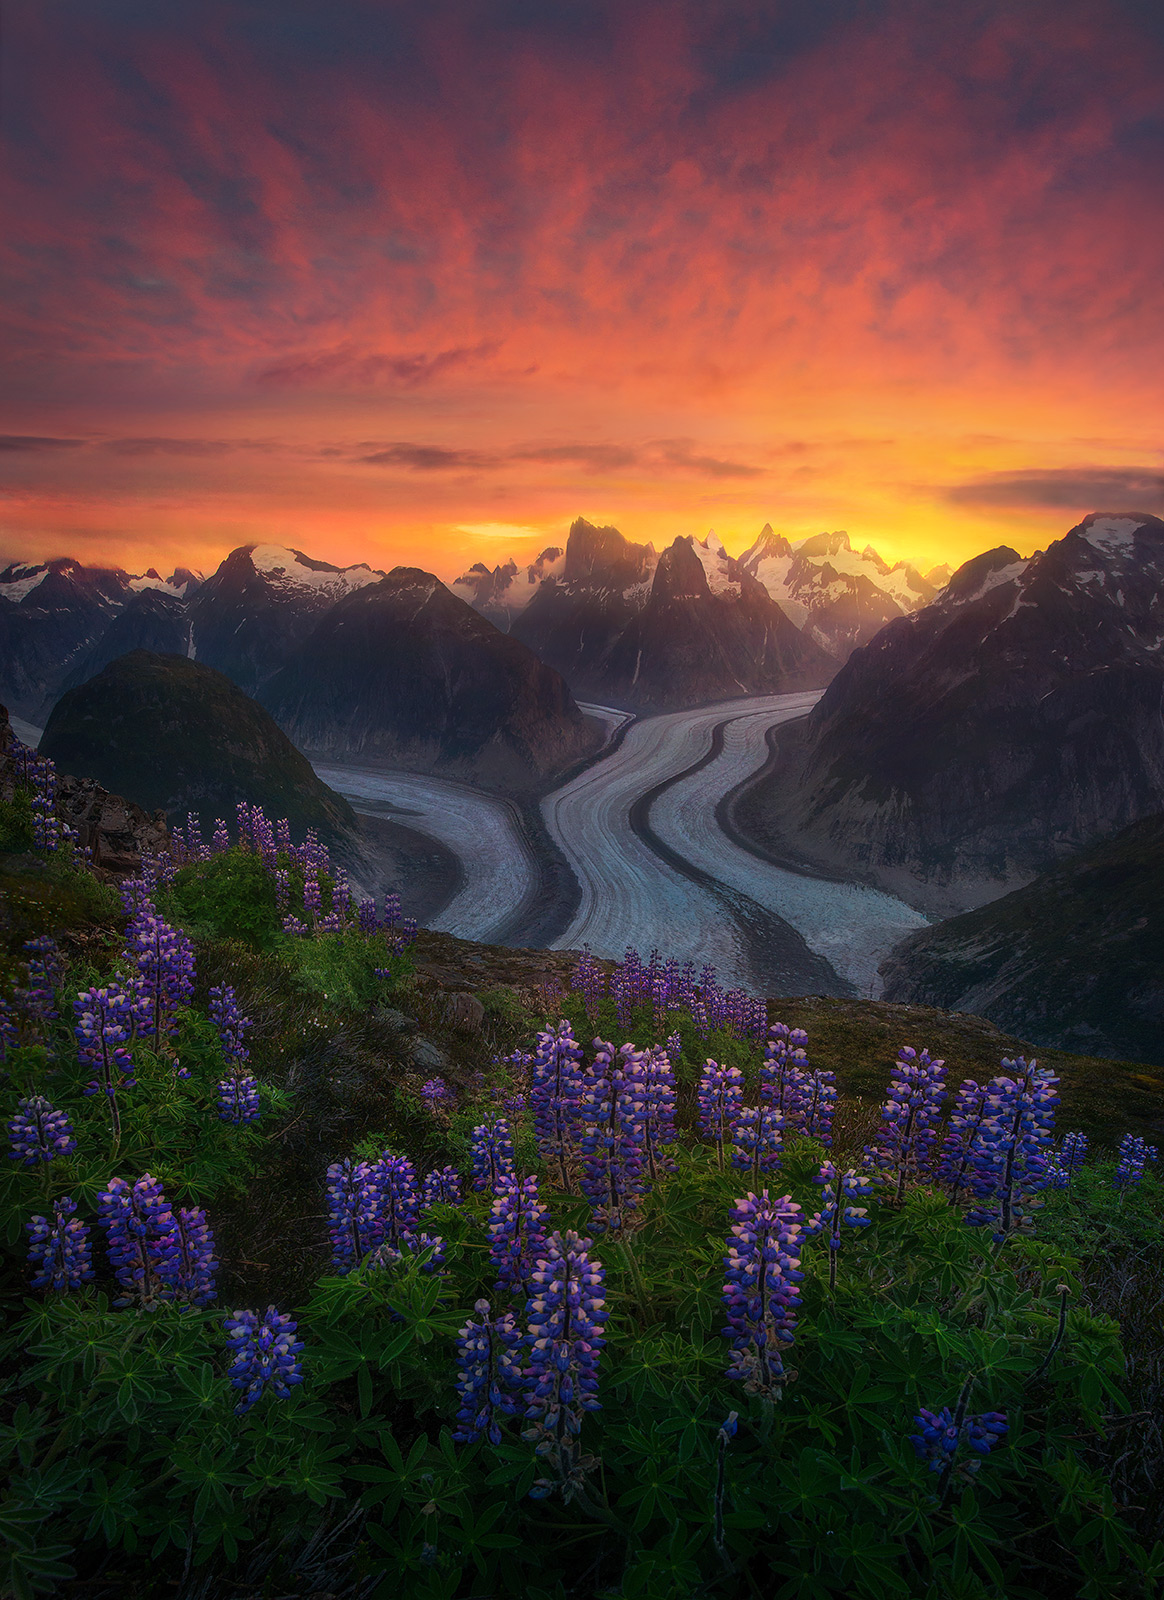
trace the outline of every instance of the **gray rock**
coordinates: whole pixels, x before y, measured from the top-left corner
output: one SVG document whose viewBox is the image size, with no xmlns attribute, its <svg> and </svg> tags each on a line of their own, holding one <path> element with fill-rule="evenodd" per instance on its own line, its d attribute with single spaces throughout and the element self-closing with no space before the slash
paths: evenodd
<svg viewBox="0 0 1164 1600">
<path fill-rule="evenodd" d="M 417 1032 L 420 1024 L 413 1018 L 395 1008 L 387 1007 L 381 1007 L 377 1013 L 378 1019 L 392 1031 L 404 1034 L 412 1034 Z"/>
<path fill-rule="evenodd" d="M 409 1060 L 419 1070 L 429 1072 L 440 1072 L 447 1069 L 450 1064 L 449 1058 L 443 1050 L 430 1040 L 419 1037 L 412 1041 L 409 1050 Z"/>
<path fill-rule="evenodd" d="M 479 1032 L 484 1021 L 485 1009 L 481 1001 L 471 993 L 456 993 L 449 996 L 445 1010 L 447 1019 L 450 1025 L 469 1033 Z"/>
</svg>

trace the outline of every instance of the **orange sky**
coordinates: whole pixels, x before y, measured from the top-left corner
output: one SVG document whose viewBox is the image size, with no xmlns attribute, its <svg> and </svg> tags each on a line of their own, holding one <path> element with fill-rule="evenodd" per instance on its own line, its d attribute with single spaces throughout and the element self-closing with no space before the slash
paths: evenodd
<svg viewBox="0 0 1164 1600">
<path fill-rule="evenodd" d="M 1004 540 L 1029 552 L 1095 508 L 1164 510 L 1161 389 L 1164 150 L 1159 13 L 1139 4 L 901 5 L 657 4 L 572 6 L 364 5 L 267 4 L 161 8 L 64 0 L 59 10 L 14 12 L 6 46 L 3 340 L 7 357 L 0 400 L 0 554 L 211 567 L 235 544 L 272 539 L 338 562 L 417 563 L 450 577 L 470 561 L 532 556 L 581 514 L 657 544 L 713 527 L 735 552 L 767 521 L 793 537 L 840 526 L 890 559 L 955 563 Z"/>
</svg>

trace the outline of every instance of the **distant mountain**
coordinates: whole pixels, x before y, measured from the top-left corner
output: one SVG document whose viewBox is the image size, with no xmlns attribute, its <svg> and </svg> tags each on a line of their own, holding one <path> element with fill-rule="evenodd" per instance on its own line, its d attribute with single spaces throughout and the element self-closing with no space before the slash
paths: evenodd
<svg viewBox="0 0 1164 1600">
<path fill-rule="evenodd" d="M 1001 899 L 913 935 L 897 947 L 882 968 L 885 1001 L 925 1004 L 983 1016 L 1036 1045 L 1164 1065 L 1164 815 L 1158 812 Z"/>
<path fill-rule="evenodd" d="M 763 587 L 711 537 L 703 541 L 679 537 L 660 557 L 645 606 L 631 619 L 600 662 L 598 691 L 605 699 L 651 708 L 676 708 L 743 694 L 788 691 L 825 685 L 837 665 L 788 618 Z"/>
<path fill-rule="evenodd" d="M 234 805 L 242 798 L 263 806 L 272 817 L 288 816 L 298 833 L 312 826 L 332 840 L 348 839 L 356 823 L 347 801 L 327 788 L 269 715 L 223 674 L 184 657 L 137 650 L 110 663 L 94 678 L 65 694 L 52 711 L 39 747 L 65 773 L 91 780 L 149 810 L 163 809 L 171 821 L 182 821 L 190 810 L 199 814 L 208 830 L 220 816 L 233 826 Z"/>
<path fill-rule="evenodd" d="M 766 525 L 755 543 L 739 558 L 741 567 L 759 581 L 784 612 L 820 646 L 842 661 L 856 648 L 868 642 L 885 624 L 933 600 L 949 576 L 949 568 L 938 568 L 925 577 L 902 561 L 890 567 L 870 545 L 860 552 L 853 550 L 846 532 L 825 533 L 792 543 Z"/>
<path fill-rule="evenodd" d="M 329 608 L 356 591 L 382 579 L 384 574 L 363 564 L 342 568 L 309 557 L 300 552 L 273 545 L 250 545 L 234 550 L 196 593 L 190 605 L 193 656 L 218 669 L 252 694 L 283 666 Z"/>
<path fill-rule="evenodd" d="M 623 631 L 646 605 L 658 557 L 653 547 L 628 541 L 615 527 L 598 527 L 579 517 L 570 528 L 561 573 L 549 575 L 511 625 L 512 634 L 563 675 L 577 694 L 604 694 L 602 662 Z"/>
<path fill-rule="evenodd" d="M 39 724 L 75 668 L 97 645 L 114 620 L 143 593 L 154 593 L 181 601 L 196 590 L 200 579 L 184 568 L 165 580 L 153 569 L 138 577 L 117 568 L 89 567 L 67 556 L 38 564 L 12 564 L 0 572 L 0 695 L 18 716 Z"/>
<path fill-rule="evenodd" d="M 773 767 L 733 806 L 736 826 L 773 854 L 799 857 L 842 875 L 859 874 L 938 914 L 964 910 L 1028 881 L 1034 874 L 1164 806 L 1164 521 L 1147 514 L 1094 514 L 1029 562 L 1003 546 L 960 567 L 932 604 L 891 623 L 847 661 L 809 718 L 780 733 Z"/>
<path fill-rule="evenodd" d="M 489 569 L 484 563 L 476 562 L 450 586 L 451 592 L 471 605 L 503 632 L 508 632 L 517 615 L 524 611 L 546 580 L 563 576 L 566 555 L 559 546 L 547 547 L 533 562 L 520 567 L 512 558 L 504 565 Z"/>
<path fill-rule="evenodd" d="M 549 574 L 511 625 L 511 632 L 562 673 L 577 694 L 632 707 L 678 707 L 746 693 L 824 685 L 836 666 L 813 641 L 804 635 L 712 534 L 704 541 L 682 536 L 660 557 L 651 545 L 634 544 L 613 527 L 597 527 L 580 518 L 571 527 L 561 574 Z"/>
<path fill-rule="evenodd" d="M 262 699 L 297 744 L 317 755 L 385 762 L 517 788 L 529 788 L 594 750 L 601 736 L 583 717 L 563 679 L 514 637 L 503 634 L 433 576 L 415 568 L 398 567 L 378 582 L 361 587 L 330 608 L 280 672 L 263 688 Z"/>
<path fill-rule="evenodd" d="M 135 650 L 146 650 L 154 653 L 186 655 L 190 653 L 191 629 L 188 608 L 182 598 L 166 589 L 150 587 L 133 594 L 126 605 L 114 615 L 92 645 L 80 654 L 61 685 L 63 691 L 86 682 L 112 661 Z"/>
</svg>

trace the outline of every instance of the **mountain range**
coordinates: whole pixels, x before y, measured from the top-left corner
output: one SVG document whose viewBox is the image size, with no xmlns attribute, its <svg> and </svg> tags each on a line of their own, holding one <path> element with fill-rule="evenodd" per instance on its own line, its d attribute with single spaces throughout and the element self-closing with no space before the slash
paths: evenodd
<svg viewBox="0 0 1164 1600">
<path fill-rule="evenodd" d="M 1004 545 L 963 565 L 931 604 L 889 623 L 842 667 L 808 719 L 779 731 L 770 767 L 730 807 L 737 828 L 770 855 L 876 883 L 939 916 L 962 911 L 1028 882 L 1035 874 L 1159 809 L 1164 801 L 1164 626 L 1164 522 L 1152 515 L 1095 513 L 1028 561 Z"/>
<path fill-rule="evenodd" d="M 577 695 L 635 709 L 672 709 L 739 695 L 823 686 L 837 668 L 834 659 L 794 623 L 743 563 L 729 556 L 713 533 L 703 540 L 680 536 L 662 553 L 627 539 L 615 527 L 598 527 L 581 518 L 572 525 L 564 552 L 549 548 L 528 568 L 472 569 L 452 586 L 482 611 L 507 622 L 509 632 L 562 674 Z"/>
<path fill-rule="evenodd" d="M 583 692 L 617 631 L 649 604 L 652 580 L 660 558 L 652 546 L 631 543 L 614 527 L 597 528 L 580 518 L 572 526 L 566 549 L 547 547 L 534 562 L 519 567 L 512 559 L 500 566 L 473 565 L 450 587 L 498 626 L 523 638 L 540 654 L 552 643 L 555 629 L 564 627 L 571 638 L 555 664 L 569 678 L 573 671 Z M 713 532 L 703 540 L 682 536 L 703 563 L 711 589 L 740 580 L 741 572 L 757 580 L 784 614 L 827 654 L 841 661 L 890 621 L 931 601 L 950 577 L 949 567 L 938 567 L 924 575 L 904 561 L 890 567 L 871 546 L 855 552 L 844 530 L 790 542 L 766 524 L 754 544 L 734 564 Z"/>
</svg>

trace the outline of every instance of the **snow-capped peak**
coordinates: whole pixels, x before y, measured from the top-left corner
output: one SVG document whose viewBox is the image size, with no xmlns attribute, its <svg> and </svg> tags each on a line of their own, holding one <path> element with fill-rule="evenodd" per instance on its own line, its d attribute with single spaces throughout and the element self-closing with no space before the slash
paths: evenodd
<svg viewBox="0 0 1164 1600">
<path fill-rule="evenodd" d="M 738 578 L 734 577 L 731 569 L 734 565 L 714 531 L 710 529 L 707 538 L 702 540 L 688 535 L 690 545 L 703 568 L 709 589 L 713 595 L 730 595 L 737 598 L 742 591 Z"/>
<path fill-rule="evenodd" d="M 306 556 L 302 552 L 270 544 L 260 544 L 248 548 L 250 559 L 256 572 L 280 587 L 289 586 L 323 598 L 338 598 L 366 585 L 380 581 L 385 575 L 363 563 L 344 568 Z"/>
<path fill-rule="evenodd" d="M 1097 516 L 1085 520 L 1081 530 L 1082 538 L 1096 549 L 1108 555 L 1130 555 L 1134 549 L 1135 537 L 1143 524 L 1141 519 L 1125 516 Z"/>
</svg>

